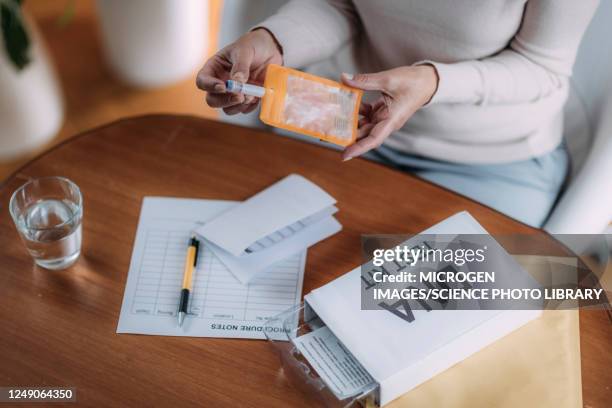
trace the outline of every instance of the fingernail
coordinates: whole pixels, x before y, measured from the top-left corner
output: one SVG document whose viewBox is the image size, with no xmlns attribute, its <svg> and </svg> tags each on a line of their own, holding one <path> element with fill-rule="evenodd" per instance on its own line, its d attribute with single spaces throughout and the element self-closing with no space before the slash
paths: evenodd
<svg viewBox="0 0 612 408">
<path fill-rule="evenodd" d="M 346 79 L 351 80 L 353 80 L 354 79 L 354 75 L 352 74 L 346 73 L 341 74 L 344 75 Z"/>
<path fill-rule="evenodd" d="M 245 82 L 246 75 L 240 72 L 238 72 L 233 75 L 233 79 L 239 82 Z"/>
<path fill-rule="evenodd" d="M 215 84 L 214 87 L 214 91 L 217 92 L 224 92 L 225 90 L 225 85 L 223 84 Z"/>
<path fill-rule="evenodd" d="M 341 161 L 345 162 L 350 160 L 354 157 L 349 156 L 342 159 L 344 160 Z"/>
</svg>

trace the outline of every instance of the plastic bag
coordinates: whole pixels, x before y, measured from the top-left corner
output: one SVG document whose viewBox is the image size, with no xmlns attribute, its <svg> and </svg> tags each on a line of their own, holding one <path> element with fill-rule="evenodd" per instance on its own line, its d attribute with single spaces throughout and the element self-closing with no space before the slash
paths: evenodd
<svg viewBox="0 0 612 408">
<path fill-rule="evenodd" d="M 272 64 L 267 67 L 263 88 L 249 84 L 243 84 L 232 81 L 227 81 L 227 89 L 231 92 L 239 92 L 263 98 L 261 104 L 260 119 L 267 124 L 310 136 L 342 146 L 352 145 L 356 139 L 359 114 L 359 107 L 362 95 L 362 91 L 331 80 L 277 65 Z"/>
</svg>

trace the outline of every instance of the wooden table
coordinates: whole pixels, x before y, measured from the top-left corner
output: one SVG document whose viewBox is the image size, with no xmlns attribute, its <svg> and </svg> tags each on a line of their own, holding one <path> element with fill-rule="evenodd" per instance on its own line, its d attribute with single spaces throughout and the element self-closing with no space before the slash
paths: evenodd
<svg viewBox="0 0 612 408">
<path fill-rule="evenodd" d="M 468 209 L 490 233 L 542 233 L 512 220 L 488 208 L 426 182 L 375 163 L 357 159 L 341 164 L 338 152 L 270 134 L 191 117 L 149 116 L 124 120 L 81 134 L 27 164 L 5 182 L 0 193 L 0 324 L 0 385 L 63 385 L 76 387 L 80 404 L 91 406 L 226 406 L 291 407 L 313 406 L 282 380 L 276 355 L 265 341 L 180 338 L 115 334 L 142 197 L 147 195 L 242 200 L 292 172 L 303 174 L 338 199 L 339 221 L 345 226 L 342 232 L 309 250 L 304 287 L 304 294 L 347 271 L 360 263 L 360 233 L 415 233 L 460 210 Z M 48 175 L 64 175 L 79 184 L 84 196 L 83 256 L 76 265 L 67 271 L 51 272 L 35 268 L 18 237 L 7 210 L 10 193 L 29 178 Z M 581 313 L 584 405 L 601 408 L 609 398 L 612 332 L 604 311 Z"/>
</svg>

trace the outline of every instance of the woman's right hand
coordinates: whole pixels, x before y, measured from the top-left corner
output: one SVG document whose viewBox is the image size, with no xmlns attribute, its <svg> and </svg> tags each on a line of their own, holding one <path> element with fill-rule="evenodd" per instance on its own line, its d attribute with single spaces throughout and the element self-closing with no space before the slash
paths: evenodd
<svg viewBox="0 0 612 408">
<path fill-rule="evenodd" d="M 231 44 L 219 51 L 207 61 L 197 75 L 196 82 L 197 87 L 207 92 L 206 101 L 208 105 L 214 108 L 222 108 L 225 113 L 230 115 L 250 112 L 256 108 L 260 98 L 238 94 L 227 93 L 224 81 L 230 79 L 240 82 L 247 82 L 262 85 L 264 80 L 265 70 L 269 63 L 282 64 L 282 56 L 280 47 L 270 32 L 260 28 L 247 33 Z"/>
</svg>

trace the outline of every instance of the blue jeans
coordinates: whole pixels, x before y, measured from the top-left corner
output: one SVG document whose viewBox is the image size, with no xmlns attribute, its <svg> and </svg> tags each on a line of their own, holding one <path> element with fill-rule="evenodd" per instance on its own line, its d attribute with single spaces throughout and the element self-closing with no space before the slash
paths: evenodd
<svg viewBox="0 0 612 408">
<path fill-rule="evenodd" d="M 501 164 L 475 165 L 446 162 L 403 153 L 383 145 L 370 154 L 370 158 L 392 165 L 402 170 L 408 171 L 431 182 L 445 187 L 499 211 L 530 226 L 541 227 L 546 220 L 564 183 L 569 168 L 569 157 L 563 145 L 545 155 L 527 160 Z"/>
</svg>

